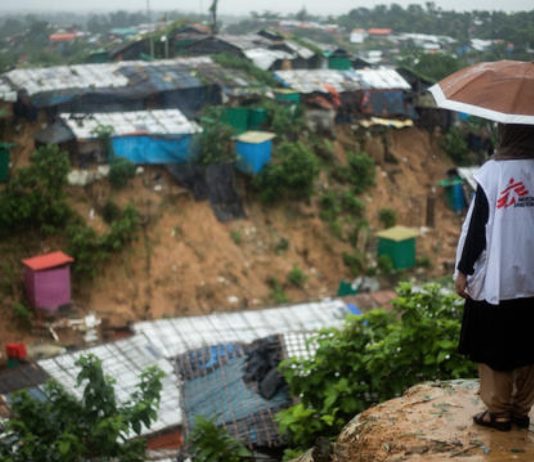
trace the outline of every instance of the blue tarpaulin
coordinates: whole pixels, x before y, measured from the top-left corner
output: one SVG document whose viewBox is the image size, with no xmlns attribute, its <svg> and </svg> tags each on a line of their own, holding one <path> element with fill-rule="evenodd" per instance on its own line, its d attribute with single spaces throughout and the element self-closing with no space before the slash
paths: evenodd
<svg viewBox="0 0 534 462">
<path fill-rule="evenodd" d="M 192 156 L 191 141 L 193 136 L 187 135 L 177 138 L 169 138 L 141 135 L 143 136 L 125 136 L 112 138 L 112 144 L 113 150 L 116 155 L 127 159 L 136 164 L 165 164 L 184 163 L 190 161 Z"/>
</svg>

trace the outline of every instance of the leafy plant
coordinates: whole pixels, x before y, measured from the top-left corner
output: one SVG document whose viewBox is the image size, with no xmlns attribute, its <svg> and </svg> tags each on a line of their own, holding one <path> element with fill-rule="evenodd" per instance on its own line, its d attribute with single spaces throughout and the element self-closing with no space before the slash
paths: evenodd
<svg viewBox="0 0 534 462">
<path fill-rule="evenodd" d="M 397 220 L 397 216 L 396 211 L 390 208 L 383 208 L 379 210 L 378 215 L 379 220 L 383 226 L 385 228 L 389 228 L 395 226 Z"/>
<path fill-rule="evenodd" d="M 297 266 L 293 266 L 292 270 L 288 273 L 287 278 L 288 283 L 289 283 L 296 287 L 301 288 L 302 288 L 307 279 L 307 277 L 305 273 Z"/>
<path fill-rule="evenodd" d="M 90 460 L 114 460 L 122 462 L 140 462 L 144 460 L 145 442 L 140 436 L 144 425 L 147 429 L 157 417 L 163 372 L 157 368 L 151 367 L 142 373 L 136 390 L 125 404 L 118 404 L 113 387 L 114 379 L 104 375 L 100 359 L 92 355 L 79 357 L 75 364 L 81 368 L 77 378 L 77 386 L 83 386 L 82 399 L 78 400 L 55 381 L 48 382 L 44 388 L 44 399 L 36 399 L 25 391 L 16 393 L 11 403 L 12 418 L 6 423 L 6 437 L 0 440 L 0 460 L 12 462 L 49 462 L 53 461 L 64 462 Z M 132 433 L 138 437 L 131 439 Z"/>
<path fill-rule="evenodd" d="M 344 264 L 350 269 L 352 276 L 357 276 L 362 274 L 364 270 L 365 266 L 365 261 L 364 256 L 355 251 L 352 253 L 348 253 L 344 252 L 342 256 Z"/>
<path fill-rule="evenodd" d="M 347 191 L 342 194 L 341 199 L 341 205 L 343 210 L 348 213 L 354 218 L 361 218 L 363 215 L 365 210 L 365 206 L 363 202 L 350 191 Z"/>
<path fill-rule="evenodd" d="M 461 130 L 456 127 L 451 127 L 449 131 L 445 134 L 440 143 L 441 147 L 454 162 L 458 165 L 467 165 L 470 163 L 469 158 L 469 150 L 467 142 Z"/>
<path fill-rule="evenodd" d="M 274 251 L 278 254 L 280 254 L 288 250 L 289 248 L 289 243 L 288 239 L 284 238 L 280 238 L 276 244 L 274 248 Z"/>
<path fill-rule="evenodd" d="M 223 67 L 243 71 L 256 79 L 260 83 L 269 87 L 276 87 L 278 83 L 271 73 L 263 70 L 253 65 L 251 61 L 228 53 L 216 53 L 212 58 L 214 61 Z"/>
<path fill-rule="evenodd" d="M 110 224 L 119 218 L 121 214 L 121 211 L 117 204 L 110 200 L 106 202 L 102 209 L 101 214 L 104 221 L 108 224 Z"/>
<path fill-rule="evenodd" d="M 124 188 L 128 183 L 130 179 L 134 178 L 136 169 L 135 165 L 127 159 L 120 157 L 115 157 L 110 162 L 110 167 L 108 179 L 113 188 L 118 189 Z"/>
<path fill-rule="evenodd" d="M 377 266 L 381 273 L 387 275 L 391 275 L 395 273 L 395 268 L 394 263 L 392 259 L 389 255 L 380 255 L 377 259 Z"/>
<path fill-rule="evenodd" d="M 289 300 L 287 296 L 281 283 L 275 278 L 271 276 L 267 282 L 271 289 L 271 295 L 270 293 L 271 298 L 275 304 L 286 304 Z"/>
<path fill-rule="evenodd" d="M 245 458 L 249 458 L 253 455 L 244 445 L 234 438 L 223 428 L 217 427 L 215 423 L 198 415 L 189 439 L 190 453 L 192 460 L 200 462 L 240 462 Z"/>
<path fill-rule="evenodd" d="M 198 148 L 198 153 L 197 162 L 204 165 L 219 163 L 234 162 L 236 158 L 232 141 L 233 134 L 231 127 L 222 122 L 222 108 L 215 107 L 207 110 L 201 120 L 202 132 L 197 138 Z"/>
<path fill-rule="evenodd" d="M 67 154 L 59 149 L 56 145 L 47 145 L 36 150 L 31 157 L 31 166 L 19 169 L 13 174 L 5 189 L 0 192 L 0 235 L 7 235 L 21 231 L 34 230 L 50 234 L 63 227 L 72 214 L 65 200 L 64 188 L 67 183 L 67 176 L 70 167 Z"/>
<path fill-rule="evenodd" d="M 242 241 L 242 237 L 240 232 L 236 230 L 232 230 L 230 233 L 230 237 L 232 240 L 236 245 L 240 245 Z"/>
<path fill-rule="evenodd" d="M 89 277 L 94 276 L 100 264 L 107 260 L 113 252 L 118 252 L 134 239 L 139 226 L 139 218 L 137 210 L 130 204 L 123 211 L 119 211 L 120 215 L 111 223 L 109 231 L 103 235 L 99 235 L 81 219 L 75 220 L 66 228 L 67 246 L 67 251 L 74 257 L 75 261 L 73 268 L 76 273 Z"/>
<path fill-rule="evenodd" d="M 350 153 L 347 155 L 351 178 L 351 183 L 355 193 L 361 193 L 373 186 L 375 178 L 375 163 L 373 159 L 365 153 Z"/>
<path fill-rule="evenodd" d="M 279 413 L 277 417 L 281 430 L 289 436 L 293 444 L 300 447 L 308 447 L 318 435 L 326 436 L 335 435 L 350 418 L 372 405 L 402 394 L 409 387 L 424 380 L 449 379 L 475 375 L 473 364 L 457 353 L 457 340 L 460 330 L 461 300 L 452 293 L 444 291 L 440 285 L 432 284 L 416 289 L 406 282 L 398 286 L 393 312 L 375 310 L 360 316 L 350 316 L 342 329 L 324 329 L 315 339 L 319 346 L 315 356 L 310 359 L 294 359 L 283 361 L 281 370 L 290 387 L 292 394 L 300 397 L 300 403 Z"/>
<path fill-rule="evenodd" d="M 294 143 L 284 142 L 277 147 L 275 161 L 267 166 L 253 181 L 254 186 L 260 191 L 260 196 L 263 201 L 267 203 L 271 203 L 286 196 L 298 199 L 306 199 L 310 197 L 313 191 L 314 182 L 319 173 L 319 167 L 317 158 L 314 155 L 306 146 L 300 143 Z"/>
<path fill-rule="evenodd" d="M 27 329 L 31 328 L 32 312 L 27 306 L 20 302 L 13 302 L 13 314 L 16 320 L 20 325 L 22 327 Z"/>
</svg>

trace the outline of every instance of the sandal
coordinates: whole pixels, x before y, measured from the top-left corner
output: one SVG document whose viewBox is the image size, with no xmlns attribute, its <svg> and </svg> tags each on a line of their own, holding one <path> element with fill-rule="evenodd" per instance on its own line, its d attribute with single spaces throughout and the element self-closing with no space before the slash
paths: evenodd
<svg viewBox="0 0 534 462">
<path fill-rule="evenodd" d="M 519 428 L 524 429 L 528 429 L 530 425 L 530 419 L 528 415 L 512 415 L 511 419 L 513 424 L 514 424 Z"/>
<path fill-rule="evenodd" d="M 501 431 L 510 431 L 512 427 L 512 420 L 503 415 L 494 414 L 486 410 L 472 417 L 475 424 L 482 426 L 492 428 Z"/>
</svg>

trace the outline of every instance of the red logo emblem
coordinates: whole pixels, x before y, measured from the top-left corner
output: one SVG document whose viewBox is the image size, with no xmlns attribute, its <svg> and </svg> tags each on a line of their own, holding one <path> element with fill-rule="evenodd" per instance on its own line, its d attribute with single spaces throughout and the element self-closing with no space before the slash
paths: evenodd
<svg viewBox="0 0 534 462">
<path fill-rule="evenodd" d="M 506 207 L 514 206 L 517 202 L 518 197 L 522 197 L 527 195 L 528 191 L 524 185 L 522 181 L 516 181 L 512 178 L 508 181 L 508 185 L 499 195 L 497 202 L 497 208 L 508 208 Z"/>
</svg>

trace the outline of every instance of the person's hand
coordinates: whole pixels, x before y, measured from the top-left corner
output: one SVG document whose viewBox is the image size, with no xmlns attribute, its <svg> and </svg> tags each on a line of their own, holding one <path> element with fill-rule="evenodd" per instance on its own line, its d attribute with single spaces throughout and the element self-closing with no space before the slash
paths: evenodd
<svg viewBox="0 0 534 462">
<path fill-rule="evenodd" d="M 467 290 L 467 277 L 464 273 L 458 272 L 458 274 L 455 280 L 455 289 L 457 294 L 463 298 L 466 299 L 470 298 L 470 297 L 466 290 Z"/>
</svg>

